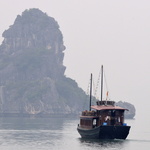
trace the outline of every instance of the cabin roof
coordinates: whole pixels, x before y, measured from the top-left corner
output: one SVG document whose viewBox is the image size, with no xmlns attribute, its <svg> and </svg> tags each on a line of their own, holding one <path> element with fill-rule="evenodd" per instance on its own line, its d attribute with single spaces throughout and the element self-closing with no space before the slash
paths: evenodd
<svg viewBox="0 0 150 150">
<path fill-rule="evenodd" d="M 97 110 L 129 110 L 118 106 L 104 105 L 92 105 L 91 108 Z"/>
</svg>

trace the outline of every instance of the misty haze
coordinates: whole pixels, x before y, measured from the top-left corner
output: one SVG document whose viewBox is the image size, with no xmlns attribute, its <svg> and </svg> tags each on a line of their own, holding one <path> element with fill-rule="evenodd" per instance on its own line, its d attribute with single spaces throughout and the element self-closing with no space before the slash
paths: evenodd
<svg viewBox="0 0 150 150">
<path fill-rule="evenodd" d="M 150 11 L 149 7 L 150 5 L 148 1 L 137 1 L 133 0 L 129 1 L 92 1 L 88 0 L 69 2 L 68 1 L 48 0 L 42 1 L 28 0 L 23 3 L 18 0 L 13 0 L 13 5 L 9 5 L 10 1 L 0 2 L 1 11 L 0 42 L 0 117 L 1 141 L 0 148 L 7 150 L 16 149 L 20 150 L 27 149 L 71 149 L 99 149 L 127 149 L 139 149 L 143 148 L 148 149 L 150 141 L 150 133 L 149 128 L 150 122 L 146 117 L 149 113 L 149 94 L 150 78 L 149 63 L 150 47 L 149 40 L 150 32 L 149 28 L 150 24 L 149 17 Z M 101 65 L 103 65 L 109 93 L 109 99 L 117 102 L 122 107 L 128 107 L 129 111 L 126 115 L 126 123 L 131 126 L 131 131 L 126 141 L 113 141 L 85 140 L 81 138 L 76 129 L 79 122 L 79 117 L 82 111 L 89 109 L 89 96 L 87 91 L 90 75 L 92 72 L 95 84 L 99 73 Z M 92 105 L 96 102 L 93 98 Z M 99 90 L 96 94 L 100 94 Z"/>
</svg>

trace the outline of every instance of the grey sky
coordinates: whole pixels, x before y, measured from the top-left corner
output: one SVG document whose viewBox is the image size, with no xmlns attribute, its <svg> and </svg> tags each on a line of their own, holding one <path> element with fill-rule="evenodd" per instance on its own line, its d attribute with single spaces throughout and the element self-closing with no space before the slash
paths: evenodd
<svg viewBox="0 0 150 150">
<path fill-rule="evenodd" d="M 66 46 L 64 64 L 67 67 L 66 72 L 66 76 L 76 80 L 80 87 L 81 87 L 86 91 L 91 72 L 93 73 L 95 82 L 96 82 L 100 67 L 103 63 L 106 75 L 108 87 L 110 92 L 110 96 L 112 100 L 120 101 L 119 100 L 131 102 L 137 106 L 138 110 L 140 110 L 142 106 L 150 104 L 150 68 L 149 70 L 150 62 L 150 1 L 148 0 L 75 0 L 13 0 L 10 4 L 10 0 L 0 0 L 0 18 L 1 22 L 0 29 L 0 34 L 11 25 L 12 25 L 17 15 L 22 13 L 25 9 L 34 8 L 38 8 L 50 16 L 55 18 L 59 25 L 64 37 L 64 45 Z M 0 42 L 4 39 L 0 38 Z"/>
</svg>

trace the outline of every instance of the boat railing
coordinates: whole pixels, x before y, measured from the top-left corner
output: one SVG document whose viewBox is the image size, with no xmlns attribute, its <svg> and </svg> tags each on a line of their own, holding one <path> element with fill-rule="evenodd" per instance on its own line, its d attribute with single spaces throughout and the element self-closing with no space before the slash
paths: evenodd
<svg viewBox="0 0 150 150">
<path fill-rule="evenodd" d="M 113 101 L 108 101 L 105 100 L 101 101 L 97 101 L 97 105 L 100 105 L 98 106 L 103 105 L 110 105 L 114 106 L 115 104 L 115 102 Z"/>
<path fill-rule="evenodd" d="M 97 113 L 94 111 L 88 111 L 86 110 L 82 112 L 82 116 L 97 116 Z"/>
</svg>

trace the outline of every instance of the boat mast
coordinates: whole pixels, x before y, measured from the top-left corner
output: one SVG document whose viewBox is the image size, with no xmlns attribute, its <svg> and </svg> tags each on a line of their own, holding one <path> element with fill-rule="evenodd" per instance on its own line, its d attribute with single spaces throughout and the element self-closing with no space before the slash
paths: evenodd
<svg viewBox="0 0 150 150">
<path fill-rule="evenodd" d="M 103 64 L 101 67 L 101 100 L 102 102 L 103 92 Z"/>
<path fill-rule="evenodd" d="M 91 111 L 91 105 L 92 93 L 92 75 L 91 73 L 90 86 L 90 102 L 89 111 Z"/>
</svg>

